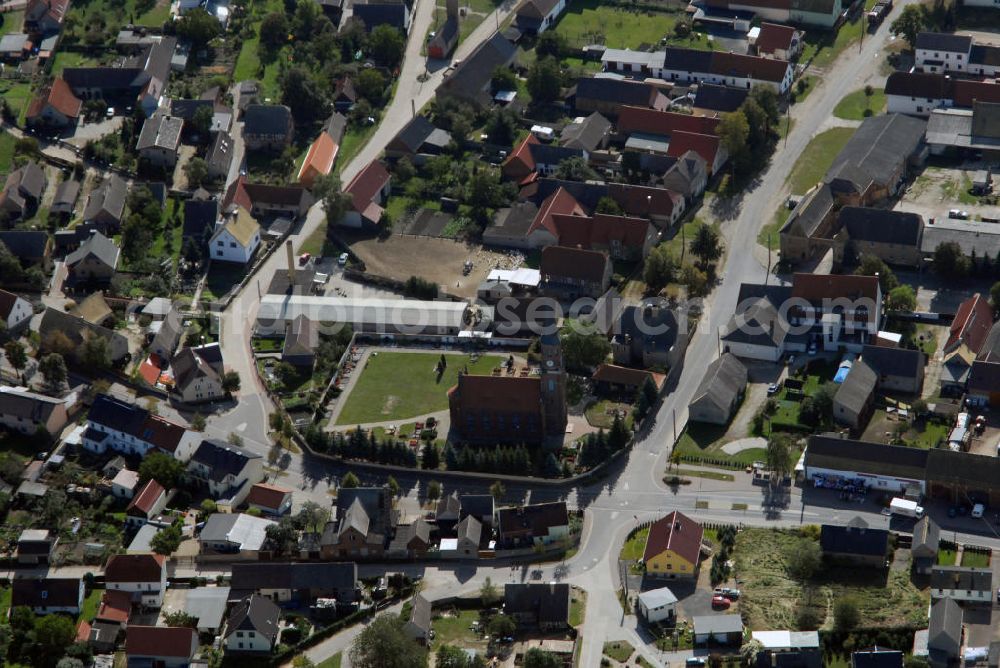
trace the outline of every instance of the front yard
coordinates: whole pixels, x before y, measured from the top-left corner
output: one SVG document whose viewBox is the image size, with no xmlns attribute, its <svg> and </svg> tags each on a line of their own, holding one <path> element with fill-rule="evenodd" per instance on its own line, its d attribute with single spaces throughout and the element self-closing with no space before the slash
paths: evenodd
<svg viewBox="0 0 1000 668">
<path fill-rule="evenodd" d="M 679 21 L 686 18 L 684 13 L 679 11 L 670 12 L 632 11 L 617 7 L 604 5 L 597 0 L 579 0 L 568 6 L 556 26 L 556 33 L 565 37 L 570 46 L 581 48 L 588 44 L 601 43 L 613 48 L 636 49 L 641 46 L 659 44 L 664 37 L 673 46 L 712 50 L 716 42 L 708 40 L 704 34 L 694 31 L 686 38 L 675 37 L 674 28 Z"/>
<path fill-rule="evenodd" d="M 820 182 L 833 163 L 836 156 L 854 134 L 855 128 L 835 127 L 814 136 L 796 161 L 789 177 L 791 192 L 797 195 L 802 195 Z"/>
</svg>

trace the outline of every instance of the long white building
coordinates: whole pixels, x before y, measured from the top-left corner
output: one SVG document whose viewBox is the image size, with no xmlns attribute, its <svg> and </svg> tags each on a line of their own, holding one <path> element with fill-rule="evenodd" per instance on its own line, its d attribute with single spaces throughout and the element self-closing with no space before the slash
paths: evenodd
<svg viewBox="0 0 1000 668">
<path fill-rule="evenodd" d="M 321 330 L 336 325 L 350 325 L 354 331 L 370 333 L 455 335 L 462 330 L 467 306 L 466 302 L 405 300 L 397 299 L 366 299 L 303 295 L 268 295 L 262 298 L 256 321 L 256 333 L 263 336 L 284 335 L 288 325 L 301 315 L 321 325 Z"/>
</svg>

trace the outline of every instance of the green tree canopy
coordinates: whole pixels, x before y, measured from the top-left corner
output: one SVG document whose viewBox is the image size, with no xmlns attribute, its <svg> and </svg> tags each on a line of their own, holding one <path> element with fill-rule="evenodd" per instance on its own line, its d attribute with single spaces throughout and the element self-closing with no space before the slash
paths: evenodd
<svg viewBox="0 0 1000 668">
<path fill-rule="evenodd" d="M 405 622 L 399 615 L 391 613 L 383 613 L 372 620 L 356 638 L 349 652 L 350 664 L 356 668 L 425 668 L 428 662 L 427 651 L 411 639 L 405 628 Z"/>
<path fill-rule="evenodd" d="M 166 489 L 175 488 L 184 470 L 183 464 L 171 456 L 161 452 L 153 452 L 144 457 L 139 467 L 139 477 L 141 482 L 155 480 Z"/>
<path fill-rule="evenodd" d="M 573 369 L 587 369 L 592 368 L 603 362 L 611 351 L 610 344 L 605 336 L 598 331 L 585 331 L 582 327 L 566 326 L 562 329 L 561 337 L 563 356 L 567 367 Z"/>
</svg>

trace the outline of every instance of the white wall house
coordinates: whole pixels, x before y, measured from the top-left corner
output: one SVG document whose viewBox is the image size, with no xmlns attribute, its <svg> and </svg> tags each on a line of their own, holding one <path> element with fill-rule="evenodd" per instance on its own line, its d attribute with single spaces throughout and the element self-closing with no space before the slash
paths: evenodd
<svg viewBox="0 0 1000 668">
<path fill-rule="evenodd" d="M 30 302 L 14 294 L 0 289 L 0 317 L 6 326 L 6 332 L 15 332 L 26 326 L 33 314 L 33 310 Z"/>
<path fill-rule="evenodd" d="M 108 562 L 105 569 L 106 589 L 116 591 L 129 592 L 134 600 L 145 606 L 155 608 L 161 607 L 167 581 L 165 559 L 162 555 L 144 554 L 126 554 L 113 556 Z"/>
<path fill-rule="evenodd" d="M 669 588 L 664 587 L 640 593 L 638 597 L 638 605 L 643 618 L 650 624 L 657 623 L 675 616 L 676 612 L 677 598 Z"/>
<path fill-rule="evenodd" d="M 238 207 L 237 212 L 217 228 L 209 243 L 210 255 L 211 260 L 245 264 L 250 261 L 260 244 L 261 237 L 259 225 L 245 209 Z"/>
</svg>

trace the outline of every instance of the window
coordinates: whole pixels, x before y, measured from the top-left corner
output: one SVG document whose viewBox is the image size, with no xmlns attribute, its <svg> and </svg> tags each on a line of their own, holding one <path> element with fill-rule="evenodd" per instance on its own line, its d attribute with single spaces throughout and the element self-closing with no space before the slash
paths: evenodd
<svg viewBox="0 0 1000 668">
<path fill-rule="evenodd" d="M 231 248 L 236 248 L 237 246 L 238 245 L 234 242 L 230 242 L 230 244 L 229 244 Z"/>
<path fill-rule="evenodd" d="M 217 250 L 217 256 L 223 256 L 223 254 L 224 254 L 222 250 Z"/>
<path fill-rule="evenodd" d="M 218 240 L 220 241 L 217 241 L 217 245 L 221 247 L 224 246 L 224 242 L 222 240 Z"/>
</svg>

